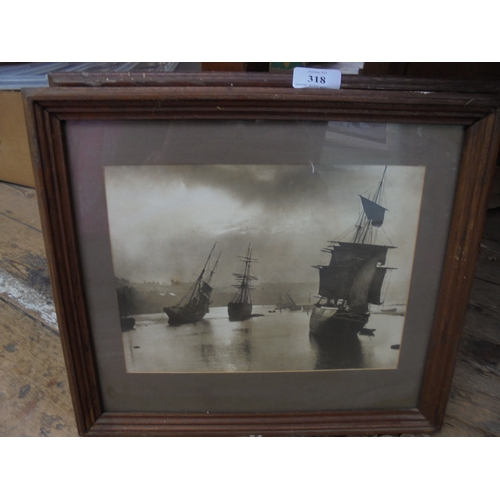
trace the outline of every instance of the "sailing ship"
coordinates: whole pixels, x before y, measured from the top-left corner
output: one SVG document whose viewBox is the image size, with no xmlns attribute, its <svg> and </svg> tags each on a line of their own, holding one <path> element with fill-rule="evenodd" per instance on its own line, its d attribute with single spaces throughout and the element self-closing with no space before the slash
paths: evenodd
<svg viewBox="0 0 500 500">
<path fill-rule="evenodd" d="M 287 291 L 285 295 L 283 296 L 280 292 L 278 295 L 279 299 L 276 308 L 280 310 L 284 309 L 288 309 L 291 311 L 297 311 L 302 309 L 302 306 L 298 305 L 294 300 L 291 295 L 291 291 Z"/>
<path fill-rule="evenodd" d="M 286 309 L 286 304 L 281 293 L 278 293 L 278 301 L 276 304 L 275 309 L 279 310 L 280 312 L 282 309 Z"/>
<path fill-rule="evenodd" d="M 306 312 L 307 312 L 308 315 L 310 310 L 311 311 L 313 309 L 314 305 L 314 304 L 311 303 L 311 294 L 309 294 L 309 296 L 308 303 L 303 305 L 302 306 L 302 310 Z"/>
<path fill-rule="evenodd" d="M 376 244 L 376 230 L 382 226 L 387 209 L 380 204 L 387 170 L 387 165 L 373 195 L 367 197 L 360 195 L 362 208 L 357 222 L 354 227 L 354 234 L 351 241 L 330 241 L 328 246 L 321 251 L 331 254 L 328 265 L 312 266 L 319 270 L 319 300 L 312 308 L 310 322 L 310 334 L 336 336 L 355 335 L 362 332 L 370 317 L 369 304 L 382 305 L 381 293 L 386 273 L 394 268 L 385 267 L 388 250 L 397 247 Z"/>
<path fill-rule="evenodd" d="M 290 291 L 287 291 L 287 297 L 289 301 L 288 305 L 288 309 L 291 311 L 300 311 L 302 308 L 302 306 L 297 304 L 292 297 Z"/>
<path fill-rule="evenodd" d="M 136 322 L 135 318 L 131 316 L 131 311 L 132 309 L 130 305 L 131 301 L 129 298 L 133 290 L 129 287 L 124 285 L 117 288 L 118 303 L 120 316 L 120 325 L 123 332 L 131 330 L 134 328 Z"/>
<path fill-rule="evenodd" d="M 258 279 L 250 274 L 250 268 L 252 263 L 258 262 L 257 260 L 252 258 L 252 251 L 250 245 L 249 245 L 245 256 L 237 256 L 243 261 L 244 265 L 243 273 L 233 273 L 238 283 L 238 284 L 232 286 L 238 289 L 232 301 L 228 303 L 228 313 L 230 321 L 242 321 L 252 317 L 252 303 L 250 294 L 250 290 L 254 288 L 251 285 L 251 281 Z"/>
<path fill-rule="evenodd" d="M 215 243 L 203 267 L 195 282 L 189 288 L 187 292 L 178 304 L 174 306 L 163 308 L 164 312 L 168 315 L 170 325 L 178 325 L 196 322 L 202 319 L 209 312 L 210 298 L 212 290 L 211 281 L 220 258 L 220 253 L 213 267 L 209 270 L 209 263 L 216 245 Z"/>
<path fill-rule="evenodd" d="M 127 317 L 120 317 L 120 321 L 121 329 L 123 332 L 131 330 L 134 328 L 136 322 L 135 318 L 129 316 Z"/>
</svg>

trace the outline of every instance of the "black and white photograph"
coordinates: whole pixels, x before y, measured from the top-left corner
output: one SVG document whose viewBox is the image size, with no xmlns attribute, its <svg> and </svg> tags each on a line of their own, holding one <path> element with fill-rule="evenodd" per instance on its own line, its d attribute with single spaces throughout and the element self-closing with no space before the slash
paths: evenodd
<svg viewBox="0 0 500 500">
<path fill-rule="evenodd" d="M 396 369 L 404 340 L 404 330 L 426 166 L 384 165 L 316 165 L 311 162 L 306 165 L 186 165 L 104 166 L 107 211 L 126 372 L 136 373 L 273 372 L 290 371 Z"/>
</svg>

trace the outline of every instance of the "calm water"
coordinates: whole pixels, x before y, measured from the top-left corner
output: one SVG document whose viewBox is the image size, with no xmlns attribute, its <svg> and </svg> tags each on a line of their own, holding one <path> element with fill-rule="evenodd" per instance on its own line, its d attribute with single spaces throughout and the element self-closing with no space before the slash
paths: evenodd
<svg viewBox="0 0 500 500">
<path fill-rule="evenodd" d="M 309 337 L 309 314 L 302 311 L 286 311 L 271 313 L 275 306 L 254 306 L 253 314 L 263 314 L 241 322 L 229 322 L 226 307 L 212 308 L 202 321 L 188 325 L 170 326 L 166 314 L 136 316 L 136 329 L 123 333 L 123 340 L 127 371 L 138 373 L 201 372 L 293 371 L 327 369 L 362 369 L 397 368 L 399 350 L 391 349 L 391 345 L 400 344 L 404 317 L 379 314 L 372 314 L 366 328 L 375 328 L 374 337 L 358 335 L 348 342 L 330 341 L 317 341 Z"/>
</svg>

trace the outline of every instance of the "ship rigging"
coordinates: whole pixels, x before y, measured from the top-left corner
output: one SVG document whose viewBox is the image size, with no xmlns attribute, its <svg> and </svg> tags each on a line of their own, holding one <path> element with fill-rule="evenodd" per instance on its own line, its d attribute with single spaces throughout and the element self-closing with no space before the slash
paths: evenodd
<svg viewBox="0 0 500 500">
<path fill-rule="evenodd" d="M 238 289 L 231 302 L 228 303 L 228 313 L 230 321 L 240 321 L 248 319 L 252 316 L 252 304 L 250 292 L 253 288 L 251 282 L 258 279 L 250 273 L 251 264 L 259 262 L 256 259 L 252 258 L 252 253 L 251 246 L 249 245 L 245 256 L 238 256 L 244 264 L 243 273 L 232 273 L 238 283 L 232 286 Z"/>
<path fill-rule="evenodd" d="M 379 305 L 383 303 L 381 292 L 386 273 L 394 269 L 385 266 L 388 250 L 397 248 L 393 246 L 376 244 L 377 230 L 382 227 L 387 209 L 380 204 L 387 170 L 387 165 L 375 191 L 371 196 L 360 195 L 362 209 L 357 222 L 354 227 L 354 234 L 351 241 L 330 241 L 328 246 L 321 251 L 331 254 L 329 264 L 313 266 L 319 270 L 319 300 L 312 309 L 310 321 L 310 332 L 314 334 L 337 335 L 356 334 L 362 331 L 369 319 L 369 304 Z"/>
<path fill-rule="evenodd" d="M 196 322 L 202 319 L 209 311 L 210 299 L 212 290 L 211 281 L 220 258 L 221 252 L 210 270 L 209 265 L 211 257 L 217 243 L 215 243 L 200 273 L 195 281 L 188 290 L 182 299 L 175 306 L 167 307 L 163 309 L 169 318 L 168 323 L 171 325 L 178 325 Z"/>
</svg>

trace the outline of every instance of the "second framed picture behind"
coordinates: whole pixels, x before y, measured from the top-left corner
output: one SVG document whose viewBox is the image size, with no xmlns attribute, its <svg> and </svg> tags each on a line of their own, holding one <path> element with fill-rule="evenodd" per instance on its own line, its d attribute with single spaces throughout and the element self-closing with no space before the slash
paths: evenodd
<svg viewBox="0 0 500 500">
<path fill-rule="evenodd" d="M 98 89 L 52 89 L 26 94 L 39 154 L 38 185 L 42 187 L 42 204 L 63 341 L 69 366 L 77 418 L 81 434 L 322 434 L 430 430 L 441 420 L 451 375 L 473 267 L 474 250 L 463 256 L 464 244 L 478 244 L 481 202 L 488 183 L 474 177 L 479 168 L 487 178 L 497 146 L 492 138 L 499 124 L 491 103 L 464 108 L 468 95 L 439 99 L 398 89 L 393 92 L 300 91 L 260 87 L 230 88 L 214 85 L 210 88 Z M 453 288 L 466 281 L 464 293 L 453 310 Z M 472 124 L 482 118 L 484 132 L 472 132 Z"/>
</svg>

